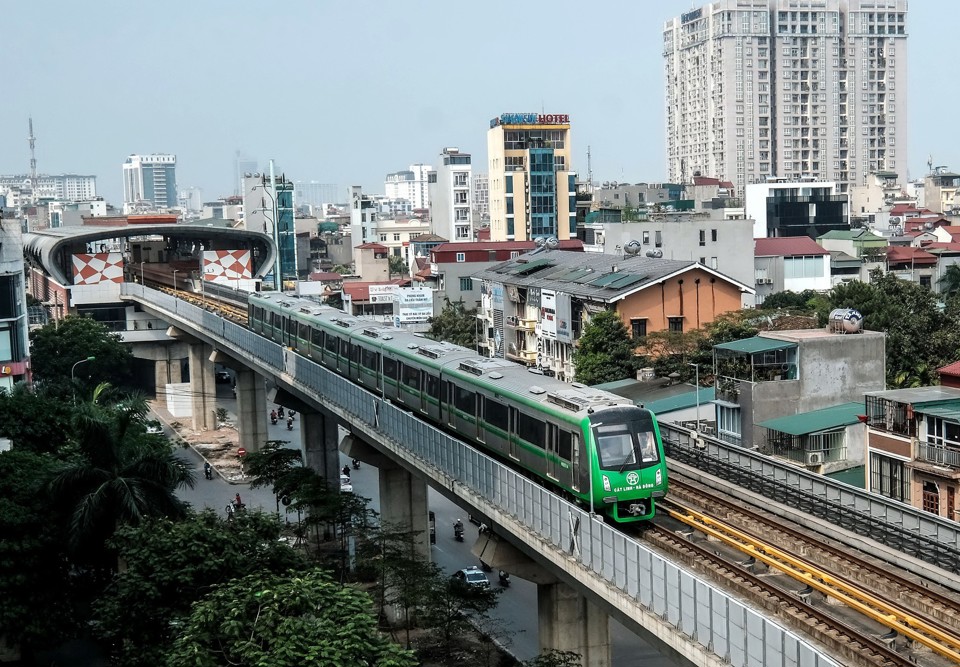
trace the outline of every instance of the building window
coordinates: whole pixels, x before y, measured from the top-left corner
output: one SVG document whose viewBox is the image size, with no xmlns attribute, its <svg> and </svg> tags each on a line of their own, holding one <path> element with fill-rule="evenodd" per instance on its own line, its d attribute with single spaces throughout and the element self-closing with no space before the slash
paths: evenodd
<svg viewBox="0 0 960 667">
<path fill-rule="evenodd" d="M 460 287 L 460 291 L 472 291 L 473 285 L 472 278 L 468 277 L 462 277 L 459 279 Z"/>
<path fill-rule="evenodd" d="M 662 247 L 662 233 L 660 230 L 656 230 L 655 233 L 655 247 Z"/>
<path fill-rule="evenodd" d="M 631 328 L 631 332 L 634 339 L 638 339 L 647 335 L 647 318 L 633 318 L 630 320 Z"/>
<path fill-rule="evenodd" d="M 456 253 L 456 262 L 460 263 L 465 262 L 465 253 L 461 252 L 457 252 L 459 253 Z"/>
<path fill-rule="evenodd" d="M 393 241 L 399 241 L 401 240 L 400 235 L 399 233 L 394 233 L 393 236 Z"/>
<path fill-rule="evenodd" d="M 513 259 L 519 257 L 520 253 L 520 251 L 511 251 L 510 254 L 510 258 Z"/>
<path fill-rule="evenodd" d="M 706 242 L 706 231 L 704 230 L 699 230 L 699 245 L 701 246 L 705 246 Z"/>
<path fill-rule="evenodd" d="M 710 268 L 714 269 L 718 269 L 718 259 L 716 256 L 712 257 L 711 256 Z"/>
<path fill-rule="evenodd" d="M 643 231 L 642 234 L 642 242 L 645 246 L 650 244 L 650 236 L 649 231 Z"/>
<path fill-rule="evenodd" d="M 676 333 L 683 333 L 683 317 L 668 317 L 668 328 L 669 332 Z"/>
<path fill-rule="evenodd" d="M 718 230 L 716 229 L 712 229 L 711 232 L 711 241 L 713 242 L 717 242 L 718 240 Z"/>
<path fill-rule="evenodd" d="M 907 495 L 906 491 L 907 483 L 904 471 L 904 462 L 872 452 L 870 456 L 870 491 L 903 502 Z"/>
</svg>

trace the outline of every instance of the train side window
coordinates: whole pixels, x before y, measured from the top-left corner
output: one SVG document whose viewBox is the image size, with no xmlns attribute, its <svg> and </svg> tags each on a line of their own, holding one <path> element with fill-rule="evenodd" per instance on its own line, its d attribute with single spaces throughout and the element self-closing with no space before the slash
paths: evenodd
<svg viewBox="0 0 960 667">
<path fill-rule="evenodd" d="M 304 323 L 299 323 L 298 328 L 298 337 L 302 340 L 308 342 L 310 341 L 310 335 L 309 326 Z"/>
<path fill-rule="evenodd" d="M 508 421 L 508 412 L 505 406 L 494 400 L 486 398 L 484 408 L 484 418 L 487 423 L 494 427 L 504 431 L 508 431 L 509 422 Z"/>
<path fill-rule="evenodd" d="M 339 345 L 339 338 L 335 336 L 331 335 L 325 335 L 325 349 L 329 352 L 334 354 L 338 354 Z"/>
<path fill-rule="evenodd" d="M 456 385 L 454 395 L 454 404 L 457 409 L 473 417 L 475 416 L 475 393 L 471 391 L 458 386 Z"/>
<path fill-rule="evenodd" d="M 383 376 L 395 381 L 397 377 L 397 361 L 388 357 L 383 357 Z"/>
<path fill-rule="evenodd" d="M 361 364 L 368 369 L 376 371 L 379 370 L 379 353 L 361 347 Z"/>
<path fill-rule="evenodd" d="M 323 336 L 324 332 L 318 328 L 312 328 L 312 345 L 317 348 L 323 348 Z"/>
<path fill-rule="evenodd" d="M 419 391 L 420 387 L 420 373 L 419 369 L 403 364 L 402 367 L 402 383 L 407 386 L 415 390 Z"/>
<path fill-rule="evenodd" d="M 425 373 L 425 390 L 428 396 L 434 399 L 440 399 L 440 382 L 438 377 L 428 373 Z"/>
<path fill-rule="evenodd" d="M 541 448 L 543 448 L 545 440 L 545 433 L 546 423 L 521 412 L 518 416 L 517 432 L 518 436 L 529 443 Z"/>
<path fill-rule="evenodd" d="M 571 460 L 572 434 L 568 431 L 560 429 L 558 433 L 558 455 L 565 460 Z"/>
<path fill-rule="evenodd" d="M 277 313 L 271 311 L 270 316 L 270 324 L 271 328 L 278 328 L 278 323 L 279 317 Z"/>
</svg>

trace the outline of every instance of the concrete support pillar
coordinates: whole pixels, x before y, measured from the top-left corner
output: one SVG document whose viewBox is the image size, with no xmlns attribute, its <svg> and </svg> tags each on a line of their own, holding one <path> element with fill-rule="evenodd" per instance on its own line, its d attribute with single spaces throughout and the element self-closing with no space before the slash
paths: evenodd
<svg viewBox="0 0 960 667">
<path fill-rule="evenodd" d="M 159 359 L 155 361 L 155 392 L 158 397 L 164 395 L 167 384 L 177 384 L 182 382 L 181 375 L 181 366 L 180 359 Z"/>
<path fill-rule="evenodd" d="M 267 429 L 266 396 L 266 391 L 264 379 L 259 373 L 249 369 L 236 370 L 237 424 L 239 439 L 239 445 L 249 452 L 256 452 L 261 450 L 269 437 Z"/>
<path fill-rule="evenodd" d="M 303 455 L 305 465 L 318 473 L 328 481 L 334 488 L 338 488 L 340 467 L 338 450 L 339 438 L 338 422 L 333 414 L 322 411 L 309 410 L 297 412 L 301 434 L 301 451 Z"/>
<path fill-rule="evenodd" d="M 214 364 L 210 359 L 213 350 L 211 346 L 202 342 L 192 342 L 189 348 L 189 368 L 193 421 L 195 430 L 206 430 L 215 426 L 214 422 L 216 405 L 215 400 L 216 396 L 214 372 Z"/>
<path fill-rule="evenodd" d="M 415 533 L 414 547 L 418 555 L 427 560 L 431 560 L 428 519 L 427 486 L 424 481 L 415 477 L 404 468 L 394 465 L 385 465 L 379 469 L 379 483 L 381 523 L 395 526 L 401 530 Z"/>
<path fill-rule="evenodd" d="M 609 626 L 609 617 L 596 606 L 569 586 L 561 582 L 538 585 L 539 641 L 541 650 L 552 649 L 575 652 L 581 655 L 583 667 L 611 667 L 611 646 Z"/>
</svg>

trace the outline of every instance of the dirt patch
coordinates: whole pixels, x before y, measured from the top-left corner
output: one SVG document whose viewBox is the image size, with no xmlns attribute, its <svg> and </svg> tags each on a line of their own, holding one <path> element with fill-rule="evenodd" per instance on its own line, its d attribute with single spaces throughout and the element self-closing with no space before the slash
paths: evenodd
<svg viewBox="0 0 960 667">
<path fill-rule="evenodd" d="M 195 450 L 213 467 L 217 474 L 221 475 L 226 481 L 239 483 L 251 481 L 243 475 L 241 467 L 241 460 L 237 453 L 239 445 L 239 434 L 236 428 L 231 424 L 222 424 L 216 429 L 195 432 L 184 426 L 178 428 L 175 424 L 171 424 L 181 441 Z"/>
</svg>

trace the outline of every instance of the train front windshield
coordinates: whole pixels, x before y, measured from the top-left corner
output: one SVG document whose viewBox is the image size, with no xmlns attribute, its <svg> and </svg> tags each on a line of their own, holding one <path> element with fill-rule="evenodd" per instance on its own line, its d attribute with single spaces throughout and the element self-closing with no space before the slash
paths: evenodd
<svg viewBox="0 0 960 667">
<path fill-rule="evenodd" d="M 621 471 L 631 468 L 646 467 L 657 463 L 660 459 L 651 419 L 619 420 L 604 419 L 599 414 L 593 426 L 600 468 Z M 603 415 L 609 417 L 613 415 Z"/>
</svg>

